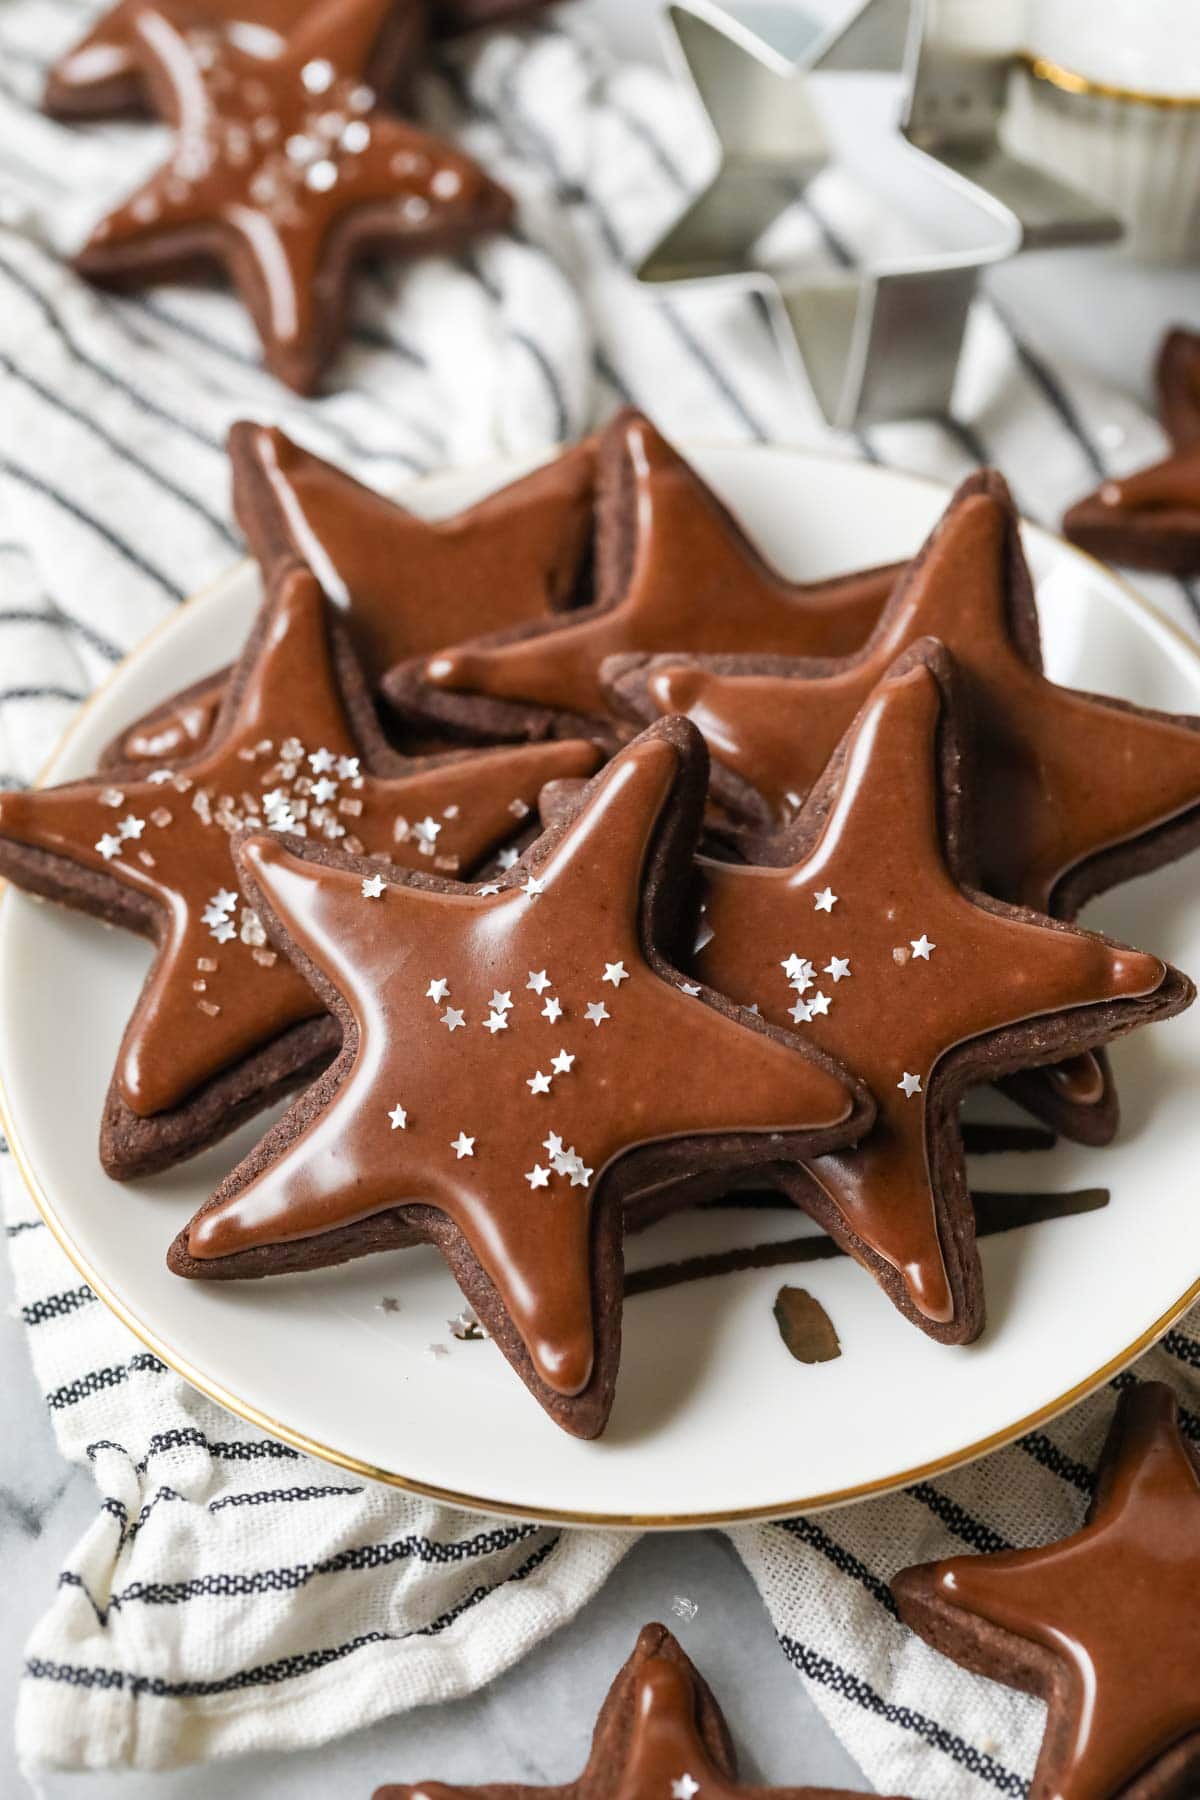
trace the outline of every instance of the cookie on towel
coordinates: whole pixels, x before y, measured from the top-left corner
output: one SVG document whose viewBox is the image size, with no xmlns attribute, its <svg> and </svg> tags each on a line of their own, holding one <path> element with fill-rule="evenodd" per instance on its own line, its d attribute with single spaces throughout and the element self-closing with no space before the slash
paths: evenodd
<svg viewBox="0 0 1200 1800">
<path fill-rule="evenodd" d="M 1132 1381 L 1118 1400 L 1085 1520 L 1077 1532 L 1049 1546 L 939 1561 L 902 1570 L 891 1585 L 902 1619 L 937 1650 L 974 1672 L 1046 1699 L 1049 1711 L 1029 1800 L 1184 1800 L 1200 1791 L 1200 1468 L 1192 1430 L 1185 1434 L 1175 1395 L 1162 1383 Z"/>
</svg>

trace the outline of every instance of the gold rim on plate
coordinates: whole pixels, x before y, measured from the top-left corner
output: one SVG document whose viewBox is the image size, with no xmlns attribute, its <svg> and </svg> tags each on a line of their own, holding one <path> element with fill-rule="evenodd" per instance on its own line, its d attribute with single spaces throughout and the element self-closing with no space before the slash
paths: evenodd
<svg viewBox="0 0 1200 1800">
<path fill-rule="evenodd" d="M 616 1529 L 693 1529 L 766 1521 L 876 1497 L 945 1473 L 999 1449 L 1080 1402 L 1151 1347 L 1200 1296 L 1200 1276 L 1146 1331 L 1087 1377 L 1026 1416 L 954 1452 L 867 1483 L 748 1508 L 679 1514 L 597 1513 L 522 1503 L 445 1488 L 362 1460 L 311 1437 L 211 1379 L 144 1323 L 92 1267 L 58 1216 L 25 1150 L 0 1076 L 0 1123 L 21 1177 L 53 1238 L 88 1285 L 135 1338 L 203 1395 L 264 1432 L 313 1457 L 365 1479 L 455 1507 L 541 1523 Z M 59 740 L 33 785 L 40 787 L 117 677 L 170 628 L 184 608 L 195 608 L 239 571 L 242 563 L 196 593 L 150 631 L 84 703 Z M 1059 540 L 1066 551 L 1096 569 L 1184 650 L 1200 671 L 1200 652 L 1184 631 L 1119 575 L 1078 547 Z M 890 474 L 950 497 L 946 485 L 910 471 L 888 470 Z M 772 455 L 785 451 L 801 460 L 829 460 L 791 447 L 771 445 Z M 0 880 L 0 905 L 5 901 L 8 884 Z M 1055 537 L 1045 527 L 1032 526 L 1040 535 Z M 428 477 L 413 486 L 423 486 L 440 478 Z"/>
<path fill-rule="evenodd" d="M 1034 79 L 1045 82 L 1062 92 L 1077 96 L 1088 96 L 1169 111 L 1200 109 L 1200 94 L 1177 95 L 1129 88 L 1095 80 L 1046 57 L 1025 53 L 1020 60 Z"/>
</svg>

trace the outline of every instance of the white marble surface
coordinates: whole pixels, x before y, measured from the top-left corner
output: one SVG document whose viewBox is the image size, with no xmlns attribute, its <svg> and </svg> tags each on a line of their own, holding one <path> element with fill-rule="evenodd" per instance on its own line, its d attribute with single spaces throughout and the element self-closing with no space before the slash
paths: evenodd
<svg viewBox="0 0 1200 1800">
<path fill-rule="evenodd" d="M 718 1534 L 670 1535 L 644 1540 L 578 1621 L 490 1689 L 473 1699 L 412 1714 L 304 1756 L 261 1758 L 163 1776 L 41 1776 L 28 1788 L 15 1767 L 11 1724 L 24 1638 L 51 1593 L 61 1558 L 92 1516 L 95 1491 L 88 1475 L 61 1463 L 31 1374 L 20 1326 L 11 1316 L 8 1266 L 0 1257 L 0 1352 L 6 1377 L 0 1384 L 0 1568 L 4 1569 L 0 1626 L 0 1795 L 33 1793 L 43 1800 L 201 1800 L 219 1788 L 226 1800 L 327 1800 L 330 1795 L 367 1797 L 379 1781 L 423 1778 L 563 1780 L 580 1767 L 597 1705 L 642 1622 L 668 1614 L 673 1596 L 683 1593 L 700 1603 L 698 1617 L 678 1632 L 714 1683 L 734 1730 L 747 1779 L 862 1785 L 862 1778 L 809 1704 L 776 1648 L 767 1618 L 745 1573 Z M 1153 349 L 1164 326 L 1176 319 L 1200 326 L 1200 275 L 1194 270 L 1147 272 L 1106 251 L 1032 258 L 993 277 L 1010 315 L 1047 356 L 1071 353 L 1105 378 L 1147 397 Z M 635 0 L 583 0 L 610 20 L 629 48 L 647 43 L 646 12 Z"/>
</svg>

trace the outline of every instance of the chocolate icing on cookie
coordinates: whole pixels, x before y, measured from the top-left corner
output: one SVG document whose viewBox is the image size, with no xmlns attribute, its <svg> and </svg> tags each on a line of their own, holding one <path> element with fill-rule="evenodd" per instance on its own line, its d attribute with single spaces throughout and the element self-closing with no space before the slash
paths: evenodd
<svg viewBox="0 0 1200 1800">
<path fill-rule="evenodd" d="M 462 511 L 436 521 L 421 518 L 298 445 L 275 427 L 240 420 L 230 431 L 234 510 L 269 586 L 285 563 L 299 559 L 313 568 L 345 624 L 372 687 L 397 660 L 463 636 L 562 610 L 590 595 L 596 450 L 594 439 L 566 448 L 555 459 Z M 213 727 L 226 677 L 222 672 L 130 727 L 106 760 L 157 761 L 198 748 Z"/>
<path fill-rule="evenodd" d="M 1163 1384 L 1146 1383 L 1123 1393 L 1103 1456 L 1095 1496 L 1083 1528 L 1055 1545 L 931 1563 L 903 1571 L 892 1584 L 902 1617 L 939 1649 L 973 1669 L 1048 1698 L 1047 1731 L 1030 1793 L 1032 1800 L 1106 1800 L 1134 1794 L 1145 1800 L 1195 1793 L 1200 1770 L 1200 1463 L 1182 1435 L 1175 1398 Z"/>
<path fill-rule="evenodd" d="M 397 672 L 385 687 L 397 703 L 452 721 L 468 718 L 467 696 L 509 708 L 528 730 L 610 717 L 599 671 L 606 656 L 659 650 L 833 655 L 853 650 L 865 640 L 895 580 L 896 570 L 876 570 L 813 585 L 786 581 L 765 563 L 709 489 L 642 415 L 626 414 L 606 434 L 602 466 L 606 504 L 627 544 L 613 554 L 625 562 L 625 576 L 612 602 L 489 641 L 462 644 Z"/>
<path fill-rule="evenodd" d="M 977 1070 L 1050 1060 L 1056 1039 L 1040 1041 L 1037 1020 L 1070 1020 L 1086 1045 L 1089 1009 L 1096 1009 L 1093 1042 L 1106 1037 L 1128 1004 L 1160 991 L 1166 972 L 1160 960 L 969 892 L 958 882 L 960 771 L 938 742 L 945 711 L 946 655 L 927 644 L 885 678 L 869 698 L 825 782 L 791 831 L 770 845 L 772 866 L 724 864 L 701 858 L 705 930 L 695 967 L 702 980 L 779 1025 L 792 1027 L 861 1074 L 878 1101 L 877 1123 L 858 1146 L 806 1164 L 817 1218 L 894 1270 L 913 1313 L 950 1340 L 975 1335 L 983 1316 L 970 1305 L 966 1275 L 955 1265 L 975 1252 L 955 1231 L 968 1217 L 954 1102 L 966 1082 L 954 1074 L 954 1051 L 973 1045 Z"/>
<path fill-rule="evenodd" d="M 412 255 L 447 249 L 506 223 L 512 203 L 471 160 L 450 145 L 379 107 L 364 73 L 395 0 L 319 0 L 304 15 L 284 48 L 258 55 L 255 38 L 196 24 L 192 8 L 162 0 L 162 9 L 143 7 L 134 16 L 138 55 L 157 107 L 177 134 L 169 159 L 136 193 L 99 223 L 74 261 L 78 271 L 93 280 L 131 285 L 190 270 L 202 259 L 224 264 L 256 321 L 269 368 L 300 392 L 310 390 L 337 345 L 353 263 L 370 250 Z"/>
<path fill-rule="evenodd" d="M 679 1644 L 662 1625 L 648 1625 L 641 1631 L 635 1651 L 615 1680 L 598 1718 L 587 1767 L 576 1781 L 552 1788 L 502 1784 L 468 1787 L 432 1782 L 379 1788 L 373 1800 L 537 1800 L 643 1800 L 705 1800 L 840 1800 L 856 1800 L 848 1791 L 789 1786 L 747 1786 L 738 1781 L 735 1752 L 717 1702 Z"/>
<path fill-rule="evenodd" d="M 357 861 L 305 858 L 276 839 L 252 835 L 238 850 L 243 877 L 277 920 L 289 948 L 346 1015 L 346 1046 L 323 1103 L 246 1173 L 237 1171 L 186 1232 L 187 1274 L 221 1274 L 221 1260 L 337 1230 L 393 1208 L 435 1209 L 455 1226 L 524 1346 L 538 1381 L 555 1396 L 580 1394 L 593 1374 L 593 1270 L 597 1212 L 631 1151 L 663 1143 L 687 1151 L 687 1166 L 754 1163 L 808 1138 L 843 1141 L 863 1130 L 863 1113 L 833 1064 L 741 1012 L 683 992 L 683 979 L 649 947 L 645 898 L 653 852 L 690 759 L 704 753 L 690 726 L 674 721 L 638 738 L 592 783 L 574 820 L 534 845 L 496 891 L 399 875 L 375 885 Z M 657 1078 L 676 1056 L 686 1064 L 686 1080 Z"/>
<path fill-rule="evenodd" d="M 1032 591 L 1007 490 L 995 475 L 964 483 L 926 548 L 903 580 L 863 653 L 840 664 L 677 666 L 661 658 L 639 678 L 646 713 L 683 712 L 704 732 L 715 759 L 767 799 L 776 818 L 787 818 L 814 783 L 842 732 L 893 659 L 920 636 L 936 637 L 951 651 L 966 685 L 977 728 L 979 853 L 982 886 L 1013 903 L 1054 911 L 1067 885 L 1086 898 L 1108 883 L 1093 884 L 1089 862 L 1194 812 L 1200 826 L 1200 721 L 1147 711 L 1059 686 L 1042 675 Z"/>
<path fill-rule="evenodd" d="M 1124 477 L 1109 479 L 1067 511 L 1062 524 L 1065 535 L 1096 555 L 1132 566 L 1184 576 L 1200 573 L 1200 333 L 1178 329 L 1168 334 L 1161 349 L 1157 373 L 1161 415 L 1173 447 L 1167 458 Z"/>
<path fill-rule="evenodd" d="M 217 735 L 200 758 L 127 780 L 120 772 L 55 789 L 0 795 L 0 860 L 11 879 L 91 910 L 105 910 L 93 888 L 72 892 L 57 863 L 101 876 L 125 922 L 158 938 L 160 950 L 125 1036 L 116 1073 L 117 1092 L 141 1119 L 178 1105 L 201 1084 L 297 1022 L 323 1010 L 311 987 L 268 942 L 258 917 L 241 896 L 230 850 L 230 835 L 248 826 L 293 831 L 415 868 L 470 868 L 517 830 L 563 752 L 580 775 L 595 767 L 595 752 L 588 745 L 531 746 L 424 761 L 382 754 L 363 762 L 363 737 L 348 706 L 320 590 L 309 572 L 294 568 L 284 577 L 236 676 Z M 30 862 L 17 845 L 48 853 L 55 863 Z"/>
</svg>

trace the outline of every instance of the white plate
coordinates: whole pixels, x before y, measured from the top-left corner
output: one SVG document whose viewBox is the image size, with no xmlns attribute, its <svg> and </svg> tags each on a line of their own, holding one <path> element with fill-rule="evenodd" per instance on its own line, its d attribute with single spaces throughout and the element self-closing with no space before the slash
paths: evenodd
<svg viewBox="0 0 1200 1800">
<path fill-rule="evenodd" d="M 491 1344 L 452 1342 L 445 1326 L 459 1299 L 435 1252 L 425 1249 L 367 1259 L 341 1269 L 247 1284 L 188 1284 L 169 1275 L 162 1257 L 175 1232 L 258 1135 L 256 1128 L 169 1176 L 123 1188 L 101 1174 L 95 1148 L 101 1105 L 119 1038 L 150 957 L 147 945 L 11 891 L 0 908 L 0 1057 L 9 1139 L 51 1227 L 94 1288 L 153 1349 L 199 1387 L 275 1434 L 364 1474 L 496 1511 L 588 1523 L 680 1525 L 784 1514 L 869 1494 L 981 1453 L 1073 1400 L 1150 1342 L 1200 1289 L 1200 1211 L 1194 1190 L 1200 1138 L 1194 1071 L 1200 1064 L 1200 1009 L 1120 1044 L 1113 1053 L 1125 1119 L 1117 1145 L 978 1159 L 974 1185 L 996 1189 L 1109 1188 L 1109 1207 L 984 1241 L 989 1324 L 982 1342 L 967 1348 L 939 1348 L 902 1320 L 859 1268 L 843 1260 L 722 1277 L 628 1301 L 617 1400 L 606 1435 L 594 1444 L 569 1439 L 544 1416 Z M 918 479 L 769 448 L 695 449 L 693 459 L 781 567 L 807 577 L 911 554 L 945 503 L 942 490 Z M 1059 680 L 1174 710 L 1200 711 L 1200 662 L 1182 638 L 1102 569 L 1043 532 L 1029 529 L 1050 672 Z M 56 782 L 88 772 L 109 736 L 152 703 L 237 653 L 257 599 L 257 577 L 246 564 L 188 605 L 142 647 L 81 716 L 46 772 Z M 1191 872 L 1177 867 L 1108 895 L 1089 917 L 1193 971 L 1200 968 L 1200 921 Z M 632 1267 L 805 1229 L 791 1214 L 679 1216 L 628 1246 Z M 840 1360 L 810 1368 L 790 1359 L 771 1319 L 774 1294 L 788 1278 L 810 1289 L 828 1310 L 843 1345 Z M 431 513 L 456 509 L 516 470 L 443 476 L 405 497 Z"/>
</svg>

